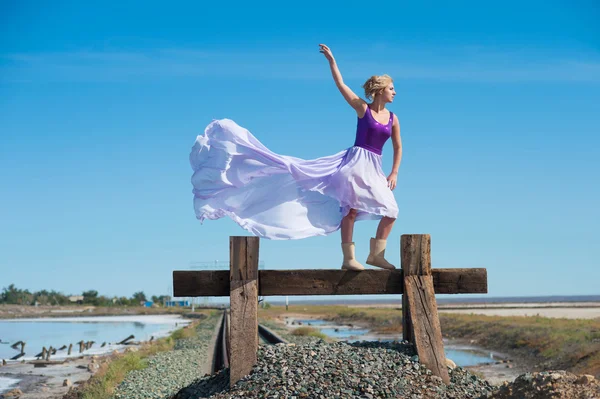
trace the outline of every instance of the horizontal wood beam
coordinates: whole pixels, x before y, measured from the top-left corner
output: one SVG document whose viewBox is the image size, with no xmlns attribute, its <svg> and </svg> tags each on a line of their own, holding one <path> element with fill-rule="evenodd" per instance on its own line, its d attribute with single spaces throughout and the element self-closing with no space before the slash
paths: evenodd
<svg viewBox="0 0 600 399">
<path fill-rule="evenodd" d="M 401 269 L 395 271 L 381 270 L 366 270 L 359 272 L 340 270 L 318 269 L 303 269 L 299 270 L 258 270 L 258 294 L 262 296 L 285 295 L 350 295 L 373 294 L 403 294 L 403 274 Z M 229 270 L 220 270 L 216 271 L 173 271 L 174 297 L 197 296 L 230 296 L 230 274 Z M 483 268 L 453 268 L 451 269 L 432 269 L 432 274 L 435 294 L 480 294 L 487 293 L 487 270 Z"/>
</svg>

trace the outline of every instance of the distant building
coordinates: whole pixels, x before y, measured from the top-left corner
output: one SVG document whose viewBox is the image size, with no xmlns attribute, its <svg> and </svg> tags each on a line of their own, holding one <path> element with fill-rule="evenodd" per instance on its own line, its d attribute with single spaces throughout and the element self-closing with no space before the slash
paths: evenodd
<svg viewBox="0 0 600 399">
<path fill-rule="evenodd" d="M 190 302 L 187 300 L 182 300 L 178 301 L 166 301 L 165 303 L 165 307 L 188 307 L 190 306 Z"/>
<path fill-rule="evenodd" d="M 74 296 L 69 296 L 68 298 L 71 303 L 74 303 L 83 304 L 84 297 L 82 295 L 78 296 L 76 296 L 72 295 Z"/>
<path fill-rule="evenodd" d="M 144 303 L 143 301 L 143 306 L 146 307 L 151 307 L 153 306 L 153 302 L 151 301 L 145 301 Z"/>
</svg>

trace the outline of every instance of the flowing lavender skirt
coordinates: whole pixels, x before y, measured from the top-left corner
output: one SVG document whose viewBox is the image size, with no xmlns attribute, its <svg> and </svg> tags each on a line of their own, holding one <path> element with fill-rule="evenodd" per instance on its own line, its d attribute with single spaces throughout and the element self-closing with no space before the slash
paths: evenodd
<svg viewBox="0 0 600 399">
<path fill-rule="evenodd" d="M 243 228 L 257 236 L 270 239 L 298 239 L 332 233 L 340 228 L 342 218 L 353 208 L 358 211 L 357 220 L 378 219 L 384 216 L 397 218 L 398 208 L 392 192 L 387 186 L 387 182 L 381 166 L 381 156 L 360 147 L 355 146 L 336 154 L 311 160 L 306 160 L 274 153 L 268 149 L 247 130 L 227 118 L 209 123 L 204 135 L 198 136 L 190 154 L 190 163 L 194 172 L 192 178 L 195 214 L 200 221 L 228 216 Z"/>
</svg>

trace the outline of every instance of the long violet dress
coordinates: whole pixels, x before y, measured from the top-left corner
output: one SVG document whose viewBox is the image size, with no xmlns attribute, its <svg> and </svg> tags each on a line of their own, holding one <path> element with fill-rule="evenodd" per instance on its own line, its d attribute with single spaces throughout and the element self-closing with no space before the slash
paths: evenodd
<svg viewBox="0 0 600 399">
<path fill-rule="evenodd" d="M 332 233 L 340 228 L 342 218 L 353 208 L 357 210 L 357 220 L 379 219 L 384 216 L 396 218 L 398 214 L 397 204 L 382 169 L 381 154 L 383 146 L 391 135 L 393 116 L 392 112 L 387 125 L 376 122 L 368 107 L 363 118 L 358 118 L 355 145 L 333 155 L 308 160 L 277 154 L 269 150 L 248 131 L 229 119 L 213 120 L 205 130 L 205 134 L 198 136 L 190 154 L 190 162 L 193 172 L 192 179 L 195 215 L 201 222 L 205 219 L 218 219 L 226 215 L 255 236 L 271 239 L 298 239 Z"/>
</svg>

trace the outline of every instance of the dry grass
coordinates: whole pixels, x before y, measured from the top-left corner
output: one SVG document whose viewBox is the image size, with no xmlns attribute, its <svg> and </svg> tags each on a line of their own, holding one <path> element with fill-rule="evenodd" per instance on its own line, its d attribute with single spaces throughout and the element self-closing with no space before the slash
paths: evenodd
<svg viewBox="0 0 600 399">
<path fill-rule="evenodd" d="M 135 370 L 139 370 L 148 366 L 142 354 L 134 352 L 120 356 L 111 362 L 107 367 L 101 368 L 85 387 L 78 393 L 77 397 L 84 399 L 110 399 L 113 394 L 116 387 L 124 379 L 128 372 Z"/>
<path fill-rule="evenodd" d="M 492 348 L 503 348 L 513 350 L 521 354 L 534 359 L 545 369 L 562 369 L 576 373 L 588 373 L 600 378 L 600 320 L 546 318 L 537 316 L 528 317 L 524 316 L 516 317 L 452 314 L 445 314 L 440 316 L 442 328 L 444 335 L 470 339 L 474 339 L 482 346 Z"/>
<path fill-rule="evenodd" d="M 310 327 L 301 327 L 294 329 L 291 333 L 292 335 L 299 336 L 308 336 L 320 338 L 324 340 L 328 339 L 327 335 L 326 335 L 317 329 Z"/>
</svg>

